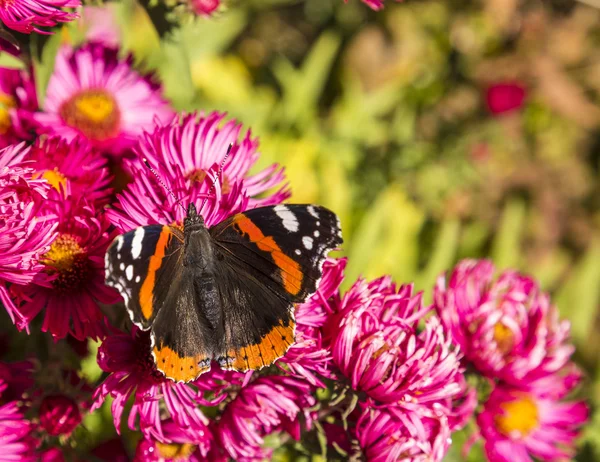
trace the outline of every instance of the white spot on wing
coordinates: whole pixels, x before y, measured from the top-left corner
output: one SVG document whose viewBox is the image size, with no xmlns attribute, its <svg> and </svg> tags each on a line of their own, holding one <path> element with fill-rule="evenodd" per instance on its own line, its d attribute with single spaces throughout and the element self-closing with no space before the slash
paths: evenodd
<svg viewBox="0 0 600 462">
<path fill-rule="evenodd" d="M 122 262 L 119 267 L 121 271 L 124 271 L 125 269 L 125 264 Z"/>
<path fill-rule="evenodd" d="M 312 215 L 315 218 L 319 218 L 319 215 L 315 208 L 312 205 L 307 207 L 307 210 L 311 216 Z"/>
<path fill-rule="evenodd" d="M 128 265 L 126 269 L 126 276 L 129 281 L 131 281 L 133 278 L 133 265 Z"/>
<path fill-rule="evenodd" d="M 314 234 L 315 237 L 319 237 L 320 236 L 320 232 L 317 230 L 315 230 L 313 234 Z"/>
<path fill-rule="evenodd" d="M 296 255 L 301 255 L 301 251 L 298 249 L 295 250 Z"/>
<path fill-rule="evenodd" d="M 144 237 L 145 232 L 143 227 L 140 227 L 135 230 L 133 238 L 132 243 L 131 253 L 133 258 L 136 259 L 141 255 L 142 246 L 142 242 Z"/>
<path fill-rule="evenodd" d="M 303 245 L 304 245 L 306 249 L 311 250 L 313 246 L 313 240 L 310 236 L 306 236 L 302 238 Z"/>
<path fill-rule="evenodd" d="M 137 275 L 135 279 L 135 282 L 138 283 L 139 283 L 141 279 L 139 275 Z"/>
<path fill-rule="evenodd" d="M 118 253 L 121 249 L 123 245 L 124 241 L 124 239 L 122 235 L 121 235 L 116 238 L 117 247 L 117 251 Z"/>
<path fill-rule="evenodd" d="M 284 205 L 279 205 L 274 208 L 274 210 L 281 219 L 285 229 L 291 232 L 298 232 L 299 224 L 296 216 L 289 208 Z"/>
</svg>

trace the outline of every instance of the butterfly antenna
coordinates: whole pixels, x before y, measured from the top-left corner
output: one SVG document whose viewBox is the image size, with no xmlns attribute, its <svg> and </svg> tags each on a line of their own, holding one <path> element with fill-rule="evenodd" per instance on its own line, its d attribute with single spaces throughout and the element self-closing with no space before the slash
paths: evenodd
<svg viewBox="0 0 600 462">
<path fill-rule="evenodd" d="M 228 147 L 227 151 L 220 165 L 219 169 L 210 189 L 208 194 L 206 195 L 204 200 L 199 210 L 200 214 L 203 209 L 206 203 L 207 202 L 211 192 L 214 190 L 216 182 L 220 178 L 225 162 L 227 159 L 233 147 L 233 143 L 230 143 Z"/>
<path fill-rule="evenodd" d="M 187 210 L 186 208 L 181 201 L 177 198 L 173 192 L 162 180 L 156 171 L 151 166 L 146 158 L 142 158 L 143 162 L 146 167 L 152 172 L 157 179 L 160 184 L 173 198 L 181 207 L 183 210 L 185 214 L 187 214 Z"/>
</svg>

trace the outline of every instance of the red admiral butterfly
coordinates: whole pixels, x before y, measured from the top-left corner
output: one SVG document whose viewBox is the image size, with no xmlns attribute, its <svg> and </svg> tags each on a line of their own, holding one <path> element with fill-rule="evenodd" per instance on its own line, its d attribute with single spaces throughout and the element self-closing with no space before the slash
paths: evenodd
<svg viewBox="0 0 600 462">
<path fill-rule="evenodd" d="M 174 381 L 191 381 L 210 369 L 211 360 L 215 359 L 223 369 L 243 371 L 265 367 L 284 355 L 295 339 L 294 304 L 304 301 L 317 290 L 327 253 L 342 244 L 339 220 L 331 210 L 315 205 L 282 205 L 258 208 L 234 215 L 209 229 L 193 204 L 189 204 L 182 231 L 176 227 L 160 224 L 140 227 L 117 237 L 106 252 L 106 283 L 120 291 L 133 323 L 141 329 L 151 331 L 152 351 L 158 370 Z"/>
</svg>

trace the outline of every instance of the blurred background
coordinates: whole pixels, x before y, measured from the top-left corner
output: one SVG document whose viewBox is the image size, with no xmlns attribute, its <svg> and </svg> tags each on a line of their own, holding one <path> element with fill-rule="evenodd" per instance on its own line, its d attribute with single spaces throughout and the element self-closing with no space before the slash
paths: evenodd
<svg viewBox="0 0 600 462">
<path fill-rule="evenodd" d="M 361 275 L 370 278 L 389 272 L 398 282 L 414 281 L 418 289 L 430 291 L 437 276 L 463 257 L 489 257 L 501 268 L 513 267 L 535 276 L 552 296 L 562 315 L 572 321 L 572 335 L 578 350 L 576 358 L 589 377 L 585 392 L 591 399 L 594 417 L 582 436 L 578 460 L 600 460 L 600 415 L 594 410 L 600 399 L 600 316 L 600 1 L 547 0 L 427 1 L 386 2 L 386 8 L 377 14 L 356 0 L 246 0 L 229 3 L 229 7 L 211 19 L 189 19 L 181 29 L 172 26 L 181 18 L 165 16 L 164 6 L 132 2 L 107 5 L 120 25 L 121 40 L 142 67 L 154 70 L 164 83 L 167 96 L 179 110 L 225 110 L 260 137 L 261 165 L 278 162 L 286 167 L 293 193 L 292 202 L 316 202 L 331 208 L 341 216 L 349 262 L 347 282 Z M 60 41 L 74 41 L 102 18 L 91 18 L 69 26 L 49 40 L 39 61 L 39 86 L 43 88 Z M 464 460 L 460 453 L 461 434 L 447 460 Z M 484 460 L 476 446 L 469 460 Z"/>
</svg>

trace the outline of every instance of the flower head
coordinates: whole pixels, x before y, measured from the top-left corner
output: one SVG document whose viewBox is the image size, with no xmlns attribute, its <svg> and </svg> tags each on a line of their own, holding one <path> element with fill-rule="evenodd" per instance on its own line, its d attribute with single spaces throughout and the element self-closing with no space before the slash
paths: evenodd
<svg viewBox="0 0 600 462">
<path fill-rule="evenodd" d="M 47 395 L 40 404 L 39 414 L 40 424 L 43 429 L 51 436 L 68 435 L 81 423 L 82 418 L 79 407 L 75 401 L 66 395 Z"/>
<path fill-rule="evenodd" d="M 106 159 L 83 138 L 77 137 L 69 142 L 57 137 L 46 139 L 38 139 L 29 154 L 28 159 L 35 161 L 31 166 L 58 191 L 63 190 L 67 196 L 85 197 L 91 203 L 102 205 L 107 201 L 111 191 L 109 187 L 110 178 Z"/>
<path fill-rule="evenodd" d="M 8 1 L 3 1 L 0 5 L 0 20 L 9 28 L 19 32 L 28 34 L 34 31 L 43 34 L 48 34 L 47 30 L 39 28 L 52 27 L 59 23 L 68 22 L 78 17 L 77 14 L 64 11 L 60 8 L 75 8 L 81 6 L 80 0 L 23 0 L 18 2 Z"/>
<path fill-rule="evenodd" d="M 18 308 L 19 320 L 16 327 L 29 329 L 29 324 L 41 311 L 45 311 L 42 331 L 51 333 L 55 339 L 61 339 L 70 334 L 81 341 L 86 337 L 99 337 L 102 332 L 102 321 L 104 317 L 97 303 L 115 303 L 118 299 L 117 292 L 104 285 L 104 256 L 106 249 L 114 237 L 114 232 L 110 232 L 110 223 L 102 212 L 90 205 L 85 198 L 66 197 L 54 191 L 54 198 L 48 202 L 47 209 L 59 219 L 58 236 L 53 240 L 49 249 L 41 258 L 46 273 L 52 277 L 51 283 L 42 285 L 35 282 L 19 288 L 19 298 L 21 302 Z"/>
<path fill-rule="evenodd" d="M 557 309 L 550 303 L 548 295 L 540 291 L 535 281 L 514 271 L 506 271 L 494 278 L 495 267 L 488 261 L 465 260 L 458 264 L 447 280 L 443 275 L 438 279 L 434 292 L 435 306 L 444 326 L 464 353 L 465 357 L 483 374 L 493 379 L 497 378 L 513 384 L 523 383 L 556 372 L 568 362 L 574 348 L 568 341 L 570 327 L 568 321 L 559 321 Z"/>
<path fill-rule="evenodd" d="M 8 284 L 20 285 L 30 283 L 36 278 L 41 282 L 48 279 L 42 272 L 44 266 L 41 262 L 42 257 L 49 249 L 52 242 L 56 237 L 56 220 L 42 211 L 50 186 L 44 179 L 35 179 L 35 171 L 26 164 L 22 163 L 29 150 L 22 145 L 8 147 L 0 151 L 0 237 L 0 299 L 13 320 L 16 307 L 8 288 Z"/>
<path fill-rule="evenodd" d="M 31 119 L 30 114 L 38 108 L 37 98 L 34 79 L 32 78 L 31 73 L 24 70 L 5 68 L 0 68 L 0 148 L 26 140 L 31 139 Z M 9 47 L 4 47 L 0 38 L 0 51 L 10 54 L 17 54 L 16 51 Z"/>
<path fill-rule="evenodd" d="M 526 97 L 526 91 L 523 85 L 517 82 L 504 82 L 494 84 L 488 87 L 486 91 L 486 101 L 488 109 L 492 114 L 497 115 L 513 112 L 521 108 Z"/>
<path fill-rule="evenodd" d="M 285 177 L 276 164 L 252 176 L 248 172 L 258 158 L 257 141 L 247 132 L 241 141 L 237 141 L 242 127 L 233 120 L 219 127 L 224 118 L 222 114 L 213 113 L 207 116 L 188 115 L 179 120 L 173 120 L 170 124 L 157 126 L 154 132 L 145 134 L 137 147 L 138 159 L 130 163 L 131 176 L 135 179 L 119 197 L 119 203 L 108 213 L 114 224 L 123 231 L 128 231 L 137 226 L 155 223 L 182 223 L 186 212 L 147 169 L 142 162 L 144 158 L 172 190 L 175 196 L 184 204 L 195 203 L 207 226 L 211 226 L 231 215 L 258 206 L 279 203 L 288 197 L 288 192 L 280 185 Z M 231 143 L 233 148 L 223 166 L 221 177 L 214 181 Z M 279 186 L 275 193 L 259 199 L 253 197 Z M 206 198 L 206 206 L 200 208 Z"/>
<path fill-rule="evenodd" d="M 113 398 L 112 409 L 115 427 L 119 431 L 121 419 L 128 399 L 133 396 L 133 403 L 128 420 L 129 428 L 135 429 L 139 417 L 139 427 L 146 438 L 166 443 L 171 443 L 170 434 L 163 426 L 159 409 L 181 429 L 185 429 L 197 436 L 196 445 L 209 446 L 211 439 L 207 418 L 198 407 L 199 403 L 203 405 L 217 404 L 224 399 L 220 397 L 223 390 L 232 384 L 241 383 L 244 375 L 231 372 L 225 374 L 221 370 L 208 372 L 191 384 L 174 382 L 168 379 L 157 369 L 151 353 L 149 334 L 134 327 L 131 334 L 113 333 L 104 340 L 98 352 L 98 363 L 103 371 L 111 373 L 95 392 L 92 410 L 97 409 L 110 394 Z M 213 396 L 214 400 L 208 399 L 204 394 Z"/>
<path fill-rule="evenodd" d="M 286 431 L 298 440 L 301 429 L 301 416 L 305 422 L 305 426 L 309 429 L 313 418 L 310 408 L 317 402 L 311 394 L 311 387 L 308 383 L 291 377 L 279 376 L 259 377 L 241 390 L 237 396 L 226 408 L 219 422 L 216 433 L 221 445 L 231 458 L 238 461 L 263 460 L 270 457 L 272 449 L 262 447 L 265 436 L 275 432 Z"/>
<path fill-rule="evenodd" d="M 197 14 L 203 16 L 210 16 L 217 11 L 221 4 L 221 0 L 190 0 L 190 6 L 192 11 Z"/>
<path fill-rule="evenodd" d="M 100 43 L 90 43 L 76 50 L 66 45 L 59 50 L 55 64 L 54 72 L 50 78 L 43 112 L 35 114 L 35 119 L 39 125 L 38 131 L 46 133 L 55 134 L 69 141 L 79 135 L 88 139 L 94 146 L 111 153 L 118 154 L 132 146 L 143 131 L 152 127 L 155 119 L 164 120 L 171 118 L 171 110 L 161 96 L 159 87 L 132 69 L 132 57 L 119 59 L 117 49 L 104 46 Z"/>
<path fill-rule="evenodd" d="M 547 381 L 542 384 L 535 382 L 524 387 L 514 387 L 503 384 L 496 387 L 485 404 L 483 412 L 477 418 L 487 457 L 490 462 L 529 462 L 534 458 L 541 460 L 570 460 L 574 454 L 574 441 L 578 434 L 578 428 L 586 422 L 588 414 L 587 406 L 582 402 L 564 402 L 563 398 L 572 388 L 564 383 L 565 378 L 558 375 L 552 375 L 553 384 Z M 556 395 L 556 388 L 563 391 Z"/>
<path fill-rule="evenodd" d="M 334 362 L 355 390 L 365 392 L 370 399 L 378 403 L 387 403 L 424 416 L 453 415 L 456 401 L 465 395 L 466 387 L 459 361 L 460 356 L 444 333 L 439 320 L 435 317 L 428 318 L 422 331 L 417 330 L 418 323 L 430 309 L 422 307 L 421 294 L 413 295 L 412 285 L 395 286 L 387 276 L 370 282 L 360 280 L 345 294 L 328 328 L 332 337 L 332 349 Z M 468 399 L 464 411 L 467 417 L 475 404 Z M 464 419 L 460 418 L 456 421 L 462 423 Z"/>
<path fill-rule="evenodd" d="M 206 460 L 208 449 L 207 442 L 204 438 L 200 438 L 197 445 L 197 439 L 192 433 L 181 428 L 171 420 L 166 420 L 162 425 L 166 438 L 170 442 L 166 443 L 147 438 L 140 440 L 136 449 L 135 462 L 198 462 Z"/>
</svg>

